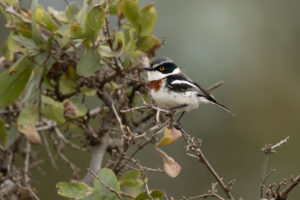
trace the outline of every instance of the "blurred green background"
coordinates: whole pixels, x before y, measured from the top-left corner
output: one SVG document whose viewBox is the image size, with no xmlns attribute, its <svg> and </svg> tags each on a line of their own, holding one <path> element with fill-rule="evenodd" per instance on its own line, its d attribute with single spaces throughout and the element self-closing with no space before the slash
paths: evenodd
<svg viewBox="0 0 300 200">
<path fill-rule="evenodd" d="M 203 140 L 202 149 L 216 170 L 223 176 L 225 181 L 237 179 L 233 192 L 236 197 L 240 196 L 244 199 L 258 199 L 262 165 L 264 156 L 261 150 L 265 143 L 275 143 L 290 135 L 289 142 L 278 149 L 277 153 L 271 156 L 268 168 L 276 168 L 277 172 L 269 179 L 269 183 L 278 182 L 293 175 L 298 175 L 300 171 L 300 105 L 300 0 L 294 0 L 285 1 L 279 0 L 242 0 L 238 1 L 198 0 L 183 1 L 179 0 L 163 0 L 155 2 L 158 13 L 158 21 L 154 32 L 160 39 L 165 38 L 167 43 L 157 52 L 157 56 L 166 56 L 172 59 L 194 80 L 207 87 L 222 79 L 226 83 L 214 92 L 214 96 L 222 103 L 230 107 L 237 116 L 233 117 L 215 106 L 203 106 L 186 114 L 182 123 L 185 129 L 191 134 Z M 182 166 L 182 172 L 175 180 L 166 175 L 154 174 L 150 177 L 150 188 L 163 188 L 167 194 L 176 198 L 183 196 L 191 196 L 203 193 L 208 190 L 213 179 L 204 166 L 185 155 L 183 139 L 162 149 L 170 155 Z M 43 200 L 60 199 L 56 194 L 55 184 L 59 181 L 68 181 L 72 174 L 68 167 L 62 161 L 58 162 L 59 168 L 58 172 L 50 165 L 44 147 L 37 147 L 40 156 L 45 157 L 45 162 L 41 167 L 44 173 L 38 170 L 32 171 L 34 177 L 39 182 L 33 182 Z M 139 157 L 145 165 L 156 167 L 162 167 L 162 161 L 153 148 L 149 146 Z M 65 153 L 70 156 L 73 162 L 82 167 L 84 175 L 84 168 L 88 166 L 89 154 L 70 151 Z M 66 5 L 63 0 L 39 0 L 45 7 L 52 6 L 57 9 L 63 10 Z M 290 194 L 290 200 L 300 198 L 300 187 L 298 186 Z M 8 31 L 1 27 L 1 45 Z M 3 28 L 4 21 L 1 16 L 0 23 Z M 23 1 L 24 5 L 28 6 L 28 1 Z M 153 2 L 148 0 L 142 4 Z"/>
</svg>

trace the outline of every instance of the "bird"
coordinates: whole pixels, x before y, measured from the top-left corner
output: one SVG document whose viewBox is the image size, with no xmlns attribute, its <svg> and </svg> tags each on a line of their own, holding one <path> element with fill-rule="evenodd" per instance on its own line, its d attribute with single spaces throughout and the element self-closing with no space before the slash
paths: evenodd
<svg viewBox="0 0 300 200">
<path fill-rule="evenodd" d="M 177 121 L 179 123 L 181 119 L 186 112 L 194 109 L 198 108 L 199 104 L 212 104 L 217 106 L 221 108 L 230 114 L 235 115 L 227 107 L 220 103 L 206 90 L 183 73 L 180 69 L 170 58 L 166 57 L 159 57 L 151 61 L 149 66 L 148 66 L 143 69 L 147 70 L 148 81 L 148 85 L 152 97 L 158 106 L 169 110 L 177 112 L 182 112 Z"/>
</svg>

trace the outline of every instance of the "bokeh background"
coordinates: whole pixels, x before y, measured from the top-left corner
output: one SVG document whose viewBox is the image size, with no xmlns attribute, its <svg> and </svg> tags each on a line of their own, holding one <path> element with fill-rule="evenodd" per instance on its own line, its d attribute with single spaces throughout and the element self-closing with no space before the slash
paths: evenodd
<svg viewBox="0 0 300 200">
<path fill-rule="evenodd" d="M 237 116 L 233 117 L 215 106 L 203 106 L 186 114 L 182 123 L 184 127 L 190 134 L 203 140 L 202 148 L 213 166 L 223 176 L 225 181 L 236 179 L 233 194 L 244 199 L 258 199 L 262 165 L 264 156 L 261 150 L 265 143 L 275 143 L 290 135 L 290 141 L 278 149 L 277 153 L 271 156 L 268 168 L 277 168 L 276 173 L 269 179 L 269 183 L 278 182 L 283 179 L 300 173 L 300 36 L 300 0 L 294 0 L 285 1 L 279 0 L 242 0 L 238 1 L 230 0 L 225 1 L 211 0 L 161 0 L 155 2 L 158 13 L 158 21 L 154 32 L 160 39 L 165 38 L 167 43 L 157 52 L 157 56 L 167 56 L 174 60 L 190 77 L 205 87 L 209 86 L 222 79 L 226 83 L 214 92 L 214 96 L 222 103 L 230 107 Z M 182 172 L 175 180 L 166 175 L 154 174 L 150 177 L 150 188 L 163 188 L 167 194 L 176 198 L 183 196 L 191 196 L 203 193 L 208 190 L 213 179 L 204 166 L 185 155 L 184 142 L 180 140 L 162 149 L 170 155 L 182 166 Z M 32 171 L 34 178 L 38 181 L 33 183 L 43 200 L 62 199 L 56 195 L 55 184 L 59 181 L 68 181 L 73 174 L 64 162 L 58 161 L 59 170 L 55 170 L 50 164 L 44 147 L 35 147 L 38 151 L 39 156 L 44 157 L 45 162 L 41 166 L 41 170 Z M 156 167 L 162 167 L 162 162 L 153 147 L 149 147 L 138 157 L 145 165 Z M 88 164 L 90 155 L 86 153 L 79 153 L 71 150 L 65 153 L 71 157 L 72 161 L 83 168 L 83 175 Z M 63 10 L 66 5 L 63 0 L 39 0 L 45 7 L 52 6 L 57 9 Z M 1 46 L 8 32 L 3 28 L 4 20 L 0 16 L 0 41 Z M 290 199 L 300 199 L 300 187 L 296 187 L 290 194 Z M 29 1 L 23 1 L 24 6 L 28 6 Z M 143 0 L 143 4 L 153 2 Z"/>
</svg>

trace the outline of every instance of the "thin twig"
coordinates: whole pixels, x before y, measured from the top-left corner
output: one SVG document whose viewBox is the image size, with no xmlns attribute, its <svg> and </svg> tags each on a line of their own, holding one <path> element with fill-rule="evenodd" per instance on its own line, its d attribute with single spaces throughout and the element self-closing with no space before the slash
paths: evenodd
<svg viewBox="0 0 300 200">
<path fill-rule="evenodd" d="M 223 181 L 223 177 L 222 179 L 208 161 L 202 152 L 200 148 L 200 144 L 199 143 L 195 143 L 193 139 L 180 127 L 177 126 L 177 130 L 178 128 L 182 133 L 185 140 L 188 146 L 187 149 L 187 151 L 191 151 L 195 154 L 189 154 L 188 152 L 188 155 L 193 157 L 195 158 L 205 165 L 208 170 L 213 176 L 220 186 L 228 199 L 233 200 L 234 200 L 234 198 L 231 193 L 229 188 L 225 184 Z"/>
</svg>

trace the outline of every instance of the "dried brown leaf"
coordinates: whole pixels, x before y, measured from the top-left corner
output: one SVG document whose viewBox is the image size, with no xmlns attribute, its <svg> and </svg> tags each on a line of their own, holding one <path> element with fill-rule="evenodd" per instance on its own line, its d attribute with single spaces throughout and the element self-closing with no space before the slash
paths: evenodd
<svg viewBox="0 0 300 200">
<path fill-rule="evenodd" d="M 164 163 L 164 170 L 166 173 L 168 175 L 173 178 L 177 177 L 179 174 L 181 170 L 181 166 L 171 157 L 166 154 L 165 152 L 158 148 L 156 148 L 156 150 L 163 159 Z"/>
</svg>

